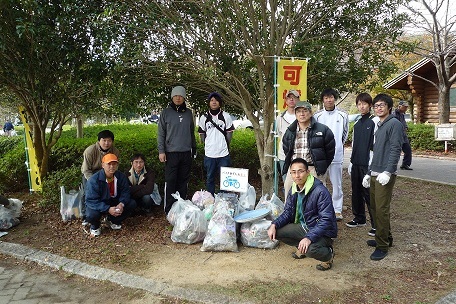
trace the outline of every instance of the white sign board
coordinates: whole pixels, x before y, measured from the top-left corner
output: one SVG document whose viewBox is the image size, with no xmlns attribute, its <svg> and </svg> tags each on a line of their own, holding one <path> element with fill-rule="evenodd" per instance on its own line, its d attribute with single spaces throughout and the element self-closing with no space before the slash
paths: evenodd
<svg viewBox="0 0 456 304">
<path fill-rule="evenodd" d="M 248 169 L 235 168 L 227 167 L 221 167 L 220 180 L 220 188 L 221 190 L 237 192 L 247 192 L 248 188 Z"/>
<path fill-rule="evenodd" d="M 456 124 L 440 124 L 442 125 L 437 125 L 435 129 L 435 139 L 439 141 L 450 141 L 455 140 L 456 134 Z"/>
</svg>

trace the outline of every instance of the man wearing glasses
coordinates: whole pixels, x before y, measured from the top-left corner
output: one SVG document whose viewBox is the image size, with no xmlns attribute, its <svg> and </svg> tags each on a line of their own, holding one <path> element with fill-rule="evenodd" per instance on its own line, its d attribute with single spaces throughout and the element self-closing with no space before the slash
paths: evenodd
<svg viewBox="0 0 456 304">
<path fill-rule="evenodd" d="M 331 269 L 333 263 L 334 251 L 332 246 L 333 242 L 332 238 L 337 238 L 337 224 L 331 196 L 328 190 L 321 181 L 317 179 L 310 173 L 307 161 L 301 158 L 296 158 L 291 163 L 289 171 L 294 181 L 291 193 L 287 199 L 284 211 L 278 218 L 273 221 L 268 231 L 268 235 L 272 241 L 277 239 L 291 246 L 297 247 L 297 251 L 292 253 L 292 257 L 296 259 L 307 257 L 313 258 L 323 262 L 315 267 L 322 271 Z"/>
<path fill-rule="evenodd" d="M 393 241 L 390 224 L 390 207 L 393 188 L 396 180 L 397 168 L 403 144 L 402 124 L 391 113 L 393 105 L 393 100 L 388 94 L 378 94 L 373 101 L 373 108 L 380 121 L 378 123 L 378 128 L 375 134 L 373 149 L 373 156 L 368 173 L 363 179 L 363 186 L 366 188 L 370 187 L 370 206 L 372 215 L 376 226 L 375 239 L 366 241 L 368 245 L 376 248 L 369 258 L 372 260 L 381 260 L 388 254 L 388 250 L 392 245 Z"/>
</svg>

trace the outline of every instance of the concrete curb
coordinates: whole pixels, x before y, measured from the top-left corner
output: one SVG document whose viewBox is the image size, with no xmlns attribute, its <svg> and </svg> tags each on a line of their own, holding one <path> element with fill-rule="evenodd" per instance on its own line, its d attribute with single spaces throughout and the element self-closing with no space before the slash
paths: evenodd
<svg viewBox="0 0 456 304">
<path fill-rule="evenodd" d="M 232 297 L 203 291 L 183 288 L 159 282 L 149 279 L 119 271 L 116 271 L 87 264 L 74 259 L 70 259 L 39 250 L 34 249 L 18 244 L 0 241 L 0 253 L 11 256 L 21 260 L 29 261 L 56 269 L 61 270 L 84 277 L 92 279 L 108 281 L 126 287 L 143 290 L 158 295 L 172 297 L 203 303 L 228 303 L 233 304 L 250 303 L 252 302 L 244 302 Z"/>
</svg>

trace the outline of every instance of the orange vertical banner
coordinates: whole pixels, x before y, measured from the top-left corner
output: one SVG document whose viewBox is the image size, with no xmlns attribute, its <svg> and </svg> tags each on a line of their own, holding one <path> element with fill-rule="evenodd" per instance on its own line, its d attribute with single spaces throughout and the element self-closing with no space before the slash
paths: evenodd
<svg viewBox="0 0 456 304">
<path fill-rule="evenodd" d="M 307 100 L 307 70 L 308 60 L 284 60 L 280 59 L 278 62 L 277 73 L 277 109 L 282 112 L 286 107 L 285 102 L 285 98 L 288 91 L 292 89 L 297 90 L 300 94 L 300 101 Z"/>
</svg>

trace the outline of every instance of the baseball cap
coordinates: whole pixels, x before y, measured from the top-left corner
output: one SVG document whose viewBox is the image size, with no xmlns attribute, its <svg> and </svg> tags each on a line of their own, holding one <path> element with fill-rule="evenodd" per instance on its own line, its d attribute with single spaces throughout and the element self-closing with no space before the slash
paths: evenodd
<svg viewBox="0 0 456 304">
<path fill-rule="evenodd" d="M 111 153 L 109 153 L 104 156 L 103 155 L 102 162 L 103 163 L 118 162 L 118 159 L 116 155 Z"/>
<path fill-rule="evenodd" d="M 289 94 L 293 94 L 295 97 L 299 98 L 300 96 L 299 92 L 296 90 L 290 90 L 288 91 L 286 96 L 291 95 Z"/>
<path fill-rule="evenodd" d="M 312 107 L 311 104 L 305 101 L 301 101 L 297 103 L 295 107 L 295 112 L 296 110 L 296 109 L 301 108 L 305 108 L 310 111 L 311 111 Z"/>
<path fill-rule="evenodd" d="M 402 101 L 404 100 L 400 101 L 399 102 L 399 106 L 404 106 L 408 107 L 409 105 L 407 101 Z"/>
</svg>

